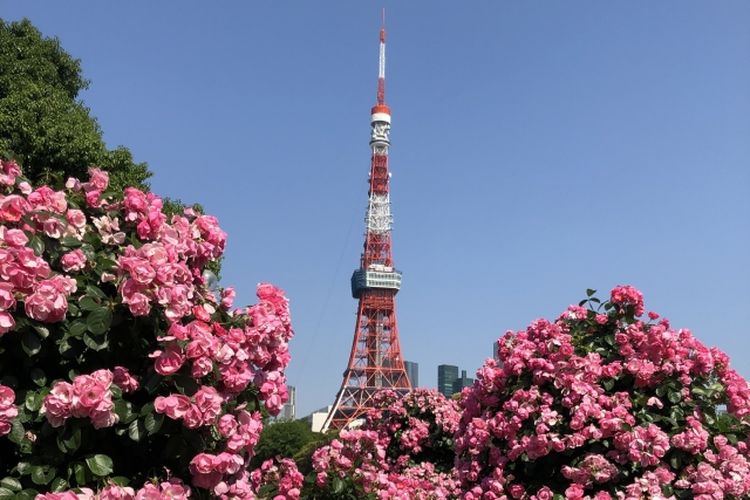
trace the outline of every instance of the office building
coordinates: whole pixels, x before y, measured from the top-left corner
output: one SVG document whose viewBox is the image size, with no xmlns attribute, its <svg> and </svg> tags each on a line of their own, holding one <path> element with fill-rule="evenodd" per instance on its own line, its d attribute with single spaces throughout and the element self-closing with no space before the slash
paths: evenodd
<svg viewBox="0 0 750 500">
<path fill-rule="evenodd" d="M 461 377 L 457 378 L 454 382 L 453 387 L 453 393 L 460 393 L 464 388 L 473 386 L 474 379 L 467 377 L 466 370 L 461 370 Z"/>
<path fill-rule="evenodd" d="M 454 392 L 454 384 L 458 377 L 458 367 L 453 365 L 438 365 L 438 391 L 447 397 L 451 397 Z"/>
<path fill-rule="evenodd" d="M 408 378 L 412 388 L 416 388 L 419 386 L 418 371 L 418 363 L 409 361 L 404 361 L 404 365 L 407 373 Z"/>
<path fill-rule="evenodd" d="M 288 401 L 284 405 L 277 419 L 284 420 L 295 420 L 296 416 L 296 388 L 292 385 L 287 386 L 288 394 Z"/>
</svg>

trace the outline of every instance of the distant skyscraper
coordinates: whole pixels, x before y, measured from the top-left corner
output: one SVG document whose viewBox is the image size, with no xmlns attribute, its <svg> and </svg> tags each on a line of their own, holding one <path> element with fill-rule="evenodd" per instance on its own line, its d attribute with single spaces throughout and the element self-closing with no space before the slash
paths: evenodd
<svg viewBox="0 0 750 500">
<path fill-rule="evenodd" d="M 287 386 L 288 392 L 288 401 L 284 405 L 277 419 L 282 420 L 295 420 L 296 416 L 296 388 L 292 385 Z"/>
<path fill-rule="evenodd" d="M 458 377 L 458 367 L 453 365 L 438 365 L 438 391 L 447 397 L 451 397 L 454 392 L 454 384 Z"/>
<path fill-rule="evenodd" d="M 464 388 L 472 386 L 474 381 L 473 378 L 467 377 L 466 370 L 461 370 L 461 377 L 455 379 L 453 386 L 453 393 L 461 392 Z"/>
<path fill-rule="evenodd" d="M 418 363 L 409 361 L 404 361 L 404 365 L 407 373 L 407 376 L 410 382 L 412 388 L 418 387 Z"/>
</svg>

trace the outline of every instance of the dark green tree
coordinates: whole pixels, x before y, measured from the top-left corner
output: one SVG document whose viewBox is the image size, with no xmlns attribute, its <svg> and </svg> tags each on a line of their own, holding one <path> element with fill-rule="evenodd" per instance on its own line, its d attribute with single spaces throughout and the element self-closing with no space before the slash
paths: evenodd
<svg viewBox="0 0 750 500">
<path fill-rule="evenodd" d="M 110 172 L 111 185 L 115 190 L 130 186 L 148 189 L 147 179 L 152 175 L 145 163 L 136 163 L 128 149 L 122 146 L 109 150 L 104 142 L 99 124 L 79 98 L 80 91 L 88 87 L 89 82 L 83 77 L 80 62 L 62 48 L 58 39 L 44 37 L 29 20 L 8 23 L 0 18 L 0 157 L 13 158 L 23 167 L 24 175 L 35 184 L 43 183 L 61 185 L 69 175 L 85 179 L 87 167 L 95 165 Z"/>
<path fill-rule="evenodd" d="M 267 459 L 279 456 L 286 458 L 292 458 L 308 443 L 318 440 L 322 435 L 311 431 L 308 423 L 302 420 L 296 420 L 294 421 L 282 421 L 268 424 L 262 431 L 253 459 L 253 464 L 259 465 Z"/>
</svg>

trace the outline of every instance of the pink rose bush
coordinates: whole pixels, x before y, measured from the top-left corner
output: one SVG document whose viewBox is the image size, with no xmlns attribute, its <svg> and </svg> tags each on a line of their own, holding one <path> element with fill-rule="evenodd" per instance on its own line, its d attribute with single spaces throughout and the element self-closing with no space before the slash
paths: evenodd
<svg viewBox="0 0 750 500">
<path fill-rule="evenodd" d="M 383 499 L 436 499 L 455 498 L 458 493 L 458 483 L 453 473 L 454 454 L 453 449 L 453 435 L 457 429 L 460 416 L 456 402 L 433 390 L 417 389 L 402 397 L 391 391 L 383 391 L 376 396 L 376 408 L 368 416 L 360 429 L 342 431 L 337 439 L 315 451 L 312 457 L 313 474 L 310 478 L 311 488 L 309 495 L 318 498 L 334 498 L 343 493 Z"/>
<path fill-rule="evenodd" d="M 52 498 L 145 499 L 170 498 L 258 498 L 258 488 L 275 478 L 284 478 L 279 494 L 293 496 L 299 481 L 288 463 L 270 465 L 253 477 L 247 467 L 267 415 L 276 415 L 288 398 L 284 371 L 289 362 L 288 343 L 292 336 L 288 302 L 282 291 L 269 284 L 257 285 L 258 304 L 233 310 L 234 289 L 211 288 L 209 267 L 221 259 L 227 239 L 216 218 L 189 209 L 177 214 L 168 214 L 160 197 L 131 187 L 121 193 L 110 191 L 108 173 L 92 167 L 88 181 L 69 179 L 62 190 L 28 184 L 15 162 L 1 161 L 0 166 L 0 464 L 0 496 Z"/>
<path fill-rule="evenodd" d="M 465 499 L 594 499 L 691 498 L 702 499 L 750 497 L 750 387 L 729 365 L 728 357 L 719 350 L 707 348 L 686 329 L 674 330 L 669 322 L 651 311 L 644 320 L 643 294 L 631 286 L 615 287 L 608 302 L 602 303 L 589 290 L 589 299 L 568 308 L 556 321 L 536 320 L 525 331 L 509 332 L 499 340 L 499 363 L 489 359 L 478 372 L 475 383 L 462 397 L 463 412 L 456 436 L 456 471 Z"/>
</svg>

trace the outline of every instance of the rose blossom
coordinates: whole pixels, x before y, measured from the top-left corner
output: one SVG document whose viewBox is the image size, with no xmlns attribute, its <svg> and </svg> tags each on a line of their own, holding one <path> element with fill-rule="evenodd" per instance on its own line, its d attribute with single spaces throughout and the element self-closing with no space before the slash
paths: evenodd
<svg viewBox="0 0 750 500">
<path fill-rule="evenodd" d="M 67 272 L 74 271 L 78 271 L 82 270 L 85 266 L 87 259 L 84 253 L 80 249 L 76 249 L 63 255 L 60 260 L 63 270 Z"/>
</svg>

